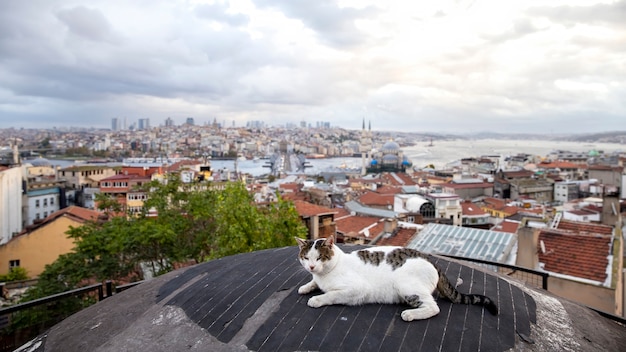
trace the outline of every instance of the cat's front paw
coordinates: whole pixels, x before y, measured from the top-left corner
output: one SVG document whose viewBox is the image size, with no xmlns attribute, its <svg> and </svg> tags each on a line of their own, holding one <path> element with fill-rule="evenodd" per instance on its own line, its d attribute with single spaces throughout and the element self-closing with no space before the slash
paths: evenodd
<svg viewBox="0 0 626 352">
<path fill-rule="evenodd" d="M 302 294 L 300 295 L 306 294 L 312 291 L 311 290 L 308 286 L 309 285 L 302 285 L 298 290 L 298 294 Z"/>
<path fill-rule="evenodd" d="M 314 296 L 309 299 L 307 304 L 309 305 L 307 306 L 314 308 L 318 308 L 324 305 L 323 301 L 318 297 L 320 296 Z"/>
</svg>

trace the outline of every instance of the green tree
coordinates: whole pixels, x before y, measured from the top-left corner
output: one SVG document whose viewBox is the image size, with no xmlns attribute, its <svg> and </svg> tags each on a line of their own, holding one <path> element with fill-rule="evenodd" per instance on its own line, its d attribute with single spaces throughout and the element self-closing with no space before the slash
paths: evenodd
<svg viewBox="0 0 626 352">
<path fill-rule="evenodd" d="M 26 280 L 29 278 L 27 274 L 27 270 L 25 268 L 19 267 L 14 267 L 10 269 L 8 274 L 4 275 L 0 275 L 0 282 L 6 282 L 17 281 Z"/>
<path fill-rule="evenodd" d="M 75 251 L 64 255 L 51 265 L 47 266 L 30 298 L 35 298 L 92 283 L 107 280 L 124 281 L 141 279 L 140 265 L 146 265 L 157 275 L 172 270 L 176 262 L 194 261 L 199 262 L 223 256 L 269 248 L 292 245 L 294 236 L 304 237 L 307 233 L 292 203 L 278 197 L 278 201 L 269 205 L 260 206 L 254 202 L 253 197 L 242 182 L 227 183 L 223 189 L 212 188 L 210 183 L 183 183 L 177 175 L 170 175 L 163 182 L 153 181 L 140 188 L 149 196 L 140 213 L 127 216 L 118 216 L 122 208 L 114 199 L 102 196 L 98 198 L 99 207 L 107 212 L 109 220 L 92 221 L 68 231 L 68 236 L 75 240 Z"/>
</svg>

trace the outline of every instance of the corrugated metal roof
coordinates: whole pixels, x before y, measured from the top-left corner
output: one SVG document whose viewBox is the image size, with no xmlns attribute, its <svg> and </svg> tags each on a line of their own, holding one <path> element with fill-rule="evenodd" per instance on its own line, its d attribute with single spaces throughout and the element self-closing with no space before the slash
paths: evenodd
<svg viewBox="0 0 626 352">
<path fill-rule="evenodd" d="M 408 245 L 409 248 L 413 248 L 426 253 L 431 253 L 460 256 L 485 260 L 504 263 L 506 262 L 517 239 L 515 234 L 486 230 L 431 223 L 426 226 Z"/>
<path fill-rule="evenodd" d="M 396 217 L 398 213 L 390 210 L 385 210 L 362 206 L 362 205 L 355 201 L 350 201 L 345 203 L 345 208 L 358 214 L 379 217 L 392 218 Z"/>
</svg>

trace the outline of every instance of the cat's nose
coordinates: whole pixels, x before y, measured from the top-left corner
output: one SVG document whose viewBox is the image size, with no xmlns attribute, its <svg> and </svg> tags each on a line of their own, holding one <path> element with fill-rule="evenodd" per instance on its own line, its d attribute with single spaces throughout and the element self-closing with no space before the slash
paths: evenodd
<svg viewBox="0 0 626 352">
<path fill-rule="evenodd" d="M 311 271 L 313 271 L 315 267 L 314 265 L 310 265 L 309 267 Z"/>
</svg>

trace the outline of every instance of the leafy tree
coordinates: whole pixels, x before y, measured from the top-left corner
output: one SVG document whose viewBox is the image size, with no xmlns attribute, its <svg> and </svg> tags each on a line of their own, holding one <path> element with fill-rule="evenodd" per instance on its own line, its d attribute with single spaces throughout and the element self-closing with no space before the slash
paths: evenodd
<svg viewBox="0 0 626 352">
<path fill-rule="evenodd" d="M 7 275 L 0 275 L 0 282 L 7 282 L 16 281 L 27 280 L 28 278 L 27 271 L 25 268 L 19 267 L 12 267 Z"/>
<path fill-rule="evenodd" d="M 118 216 L 122 208 L 113 198 L 101 197 L 97 198 L 99 207 L 104 210 L 110 220 L 89 222 L 80 227 L 71 228 L 67 235 L 74 240 L 76 245 L 74 252 L 63 255 L 55 262 L 44 269 L 36 288 L 28 297 L 32 299 L 75 288 L 89 283 L 107 280 L 125 281 L 141 279 L 140 265 L 148 265 L 155 275 L 173 270 L 174 263 L 190 261 L 200 262 L 228 255 L 293 244 L 293 236 L 305 237 L 306 231 L 292 203 L 282 199 L 277 195 L 278 201 L 260 208 L 242 182 L 227 183 L 223 189 L 212 188 L 210 183 L 183 183 L 177 175 L 170 175 L 163 181 L 153 181 L 141 186 L 141 190 L 147 193 L 148 198 L 139 214 Z"/>
</svg>

